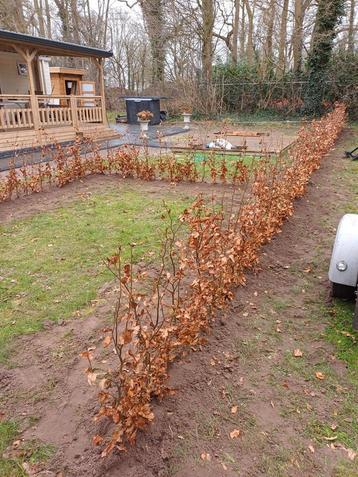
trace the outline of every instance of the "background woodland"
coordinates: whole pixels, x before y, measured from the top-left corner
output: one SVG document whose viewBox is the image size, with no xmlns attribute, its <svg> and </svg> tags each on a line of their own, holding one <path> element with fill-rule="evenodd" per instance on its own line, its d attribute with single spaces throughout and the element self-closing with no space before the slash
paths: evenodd
<svg viewBox="0 0 358 477">
<path fill-rule="evenodd" d="M 285 115 L 299 114 L 320 115 L 337 100 L 345 100 L 351 115 L 357 114 L 358 55 L 357 50 L 357 0 L 121 0 L 0 0 L 0 28 L 113 50 L 114 56 L 106 65 L 106 79 L 110 109 L 119 109 L 118 95 L 128 93 L 165 93 L 175 100 L 172 105 L 174 111 L 190 107 L 197 112 L 212 115 L 227 113 L 269 111 Z"/>
</svg>

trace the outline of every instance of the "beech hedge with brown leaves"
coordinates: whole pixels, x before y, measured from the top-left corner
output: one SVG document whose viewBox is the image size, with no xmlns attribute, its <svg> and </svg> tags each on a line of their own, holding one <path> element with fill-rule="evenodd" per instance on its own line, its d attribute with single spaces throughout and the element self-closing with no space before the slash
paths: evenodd
<svg viewBox="0 0 358 477">
<path fill-rule="evenodd" d="M 345 109 L 344 105 L 336 105 L 335 110 L 320 120 L 313 122 L 299 132 L 298 139 L 290 154 L 289 160 L 261 161 L 255 170 L 253 179 L 241 195 L 238 205 L 218 207 L 199 196 L 183 214 L 179 223 L 175 223 L 167 209 L 168 224 L 165 232 L 158 267 L 149 269 L 135 267 L 132 259 L 127 263 L 123 263 L 121 249 L 108 260 L 108 266 L 116 278 L 118 293 L 113 325 L 103 342 L 110 364 L 108 369 L 102 369 L 91 348 L 81 354 L 90 362 L 86 373 L 90 384 L 99 386 L 99 409 L 95 419 L 108 418 L 113 422 L 109 434 L 93 436 L 94 444 L 103 446 L 102 456 L 106 456 L 115 449 L 125 451 L 126 445 L 135 443 L 138 431 L 148 426 L 154 418 L 151 402 L 153 397 L 163 398 L 174 391 L 168 384 L 170 364 L 206 341 L 205 337 L 217 315 L 228 306 L 237 287 L 244 284 L 246 272 L 257 265 L 261 247 L 280 231 L 285 219 L 293 213 L 295 199 L 302 196 L 313 172 L 320 167 L 321 161 L 334 144 L 345 122 Z M 132 253 L 136 244 L 131 244 Z"/>
<path fill-rule="evenodd" d="M 78 141 L 73 145 L 65 148 L 58 144 L 54 151 L 42 150 L 43 155 L 49 158 L 48 162 L 33 165 L 25 164 L 19 168 L 12 164 L 9 171 L 0 180 L 0 202 L 7 201 L 21 196 L 44 191 L 50 186 L 61 187 L 91 175 L 101 174 L 106 175 L 116 175 L 122 178 L 133 178 L 148 181 L 163 180 L 175 183 L 184 181 L 189 182 L 206 182 L 237 185 L 248 180 L 249 170 L 242 159 L 238 159 L 233 166 L 229 168 L 225 157 L 219 158 L 214 151 L 209 153 L 207 157 L 199 163 L 195 159 L 194 155 L 187 155 L 179 162 L 174 155 L 166 154 L 155 157 L 149 157 L 148 152 L 143 156 L 139 155 L 139 151 L 136 147 L 127 146 L 101 153 L 95 144 Z M 84 147 L 90 151 L 85 154 L 83 152 Z"/>
</svg>

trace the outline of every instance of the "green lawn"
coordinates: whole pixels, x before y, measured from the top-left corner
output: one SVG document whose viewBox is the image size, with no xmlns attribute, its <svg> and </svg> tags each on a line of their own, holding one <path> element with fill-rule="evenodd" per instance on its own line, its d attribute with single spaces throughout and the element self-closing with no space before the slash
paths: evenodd
<svg viewBox="0 0 358 477">
<path fill-rule="evenodd" d="M 338 411 L 337 420 L 340 424 L 339 430 L 335 433 L 337 440 L 341 442 L 346 446 L 358 451 L 358 409 L 357 402 L 358 380 L 358 332 L 352 329 L 352 320 L 355 304 L 344 300 L 334 299 L 333 306 L 328 309 L 330 316 L 330 323 L 326 330 L 326 337 L 335 347 L 337 357 L 345 362 L 347 366 L 348 378 L 352 386 L 350 390 L 345 390 L 345 394 L 344 399 Z M 358 213 L 358 161 L 353 162 L 346 159 L 344 170 L 338 175 L 343 176 L 344 183 L 351 191 L 353 195 L 353 199 L 350 203 L 346 203 L 338 207 L 342 215 L 345 213 Z M 358 122 L 350 124 L 352 135 L 352 139 L 346 142 L 345 149 L 350 150 L 356 147 L 356 139 L 358 132 Z M 316 429 L 316 438 L 329 438 L 333 436 L 333 430 L 321 423 Z M 351 471 L 343 463 L 341 469 L 337 469 L 337 477 L 350 477 L 357 476 L 356 468 L 356 463 L 351 464 L 355 469 Z M 342 179 L 338 177 L 337 182 Z"/>
<path fill-rule="evenodd" d="M 44 444 L 36 440 L 32 440 L 25 442 L 18 442 L 18 447 L 11 449 L 15 439 L 19 437 L 19 429 L 17 424 L 13 421 L 4 421 L 0 423 L 0 477 L 27 477 L 28 475 L 22 465 L 25 461 L 29 465 L 45 462 L 51 458 L 55 451 L 55 449 L 52 445 Z M 11 453 L 9 457 L 4 457 L 3 453 L 7 451 Z"/>
<path fill-rule="evenodd" d="M 241 161 L 248 169 L 249 174 L 259 162 L 266 158 L 263 156 L 226 154 L 222 154 L 218 151 L 211 150 L 213 151 L 204 151 L 188 153 L 175 153 L 175 160 L 179 163 L 183 163 L 190 159 L 190 161 L 194 163 L 198 174 L 198 181 L 205 178 L 205 181 L 211 181 L 210 167 L 209 163 L 214 164 L 217 170 L 217 176 L 216 180 L 219 184 L 221 182 L 220 178 L 221 168 L 224 159 L 227 170 L 227 174 L 226 179 L 229 184 L 235 171 L 236 162 Z M 159 160 L 158 156 L 154 156 L 149 159 L 153 163 L 157 163 Z M 277 159 L 277 155 L 273 155 L 269 157 L 271 162 L 275 162 Z"/>
<path fill-rule="evenodd" d="M 63 207 L 22 220 L 18 220 L 0 227 L 0 361 L 4 362 L 8 357 L 15 336 L 39 330 L 45 320 L 61 320 L 72 316 L 96 297 L 98 289 L 112 277 L 103 264 L 103 259 L 115 252 L 119 244 L 125 245 L 135 241 L 138 245 L 135 249 L 135 258 L 140 259 L 147 256 L 145 252 L 151 249 L 158 249 L 160 238 L 160 229 L 166 225 L 162 219 L 163 201 L 148 194 L 127 190 L 109 189 L 106 193 L 93 195 L 86 199 L 78 200 Z M 169 195 L 166 200 L 174 215 L 178 216 L 188 203 L 187 199 Z"/>
</svg>

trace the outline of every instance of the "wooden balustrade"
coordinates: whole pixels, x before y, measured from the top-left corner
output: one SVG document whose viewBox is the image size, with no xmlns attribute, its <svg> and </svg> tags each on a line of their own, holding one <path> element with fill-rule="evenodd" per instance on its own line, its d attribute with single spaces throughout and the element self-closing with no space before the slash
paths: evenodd
<svg viewBox="0 0 358 477">
<path fill-rule="evenodd" d="M 30 102 L 30 95 L 0 95 L 0 130 L 11 130 L 32 129 L 35 127 L 34 120 L 34 107 L 36 108 L 35 112 L 38 119 L 40 128 L 47 128 L 53 126 L 67 126 L 71 125 L 76 128 L 79 124 L 94 123 L 104 123 L 103 115 L 102 98 L 99 96 L 54 96 L 38 95 L 35 102 Z"/>
<path fill-rule="evenodd" d="M 79 123 L 103 123 L 102 106 L 102 98 L 99 96 L 89 96 L 84 99 L 83 97 L 76 97 L 77 103 L 77 115 Z"/>
<path fill-rule="evenodd" d="M 14 95 L 0 94 L 0 129 L 9 130 L 20 128 L 24 128 L 28 129 L 33 127 L 33 117 L 32 110 L 30 107 L 30 95 Z"/>
</svg>

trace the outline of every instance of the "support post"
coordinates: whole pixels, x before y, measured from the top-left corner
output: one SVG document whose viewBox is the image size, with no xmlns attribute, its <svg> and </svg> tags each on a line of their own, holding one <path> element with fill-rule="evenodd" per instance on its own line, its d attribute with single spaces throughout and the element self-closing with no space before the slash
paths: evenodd
<svg viewBox="0 0 358 477">
<path fill-rule="evenodd" d="M 72 117 L 72 124 L 78 133 L 79 129 L 78 113 L 77 106 L 77 96 L 71 95 L 69 96 L 70 100 L 70 105 Z"/>
<path fill-rule="evenodd" d="M 105 89 L 104 80 L 103 67 L 102 58 L 94 58 L 94 61 L 99 73 L 99 94 L 101 97 L 102 119 L 103 124 L 108 125 L 105 97 Z"/>
<path fill-rule="evenodd" d="M 27 66 L 28 71 L 29 85 L 30 101 L 32 112 L 34 129 L 39 131 L 40 127 L 39 105 L 36 96 L 35 82 L 34 77 L 32 65 L 33 61 L 37 53 L 36 49 L 31 51 L 28 49 L 24 50 L 14 45 L 14 49 L 25 59 Z"/>
</svg>

